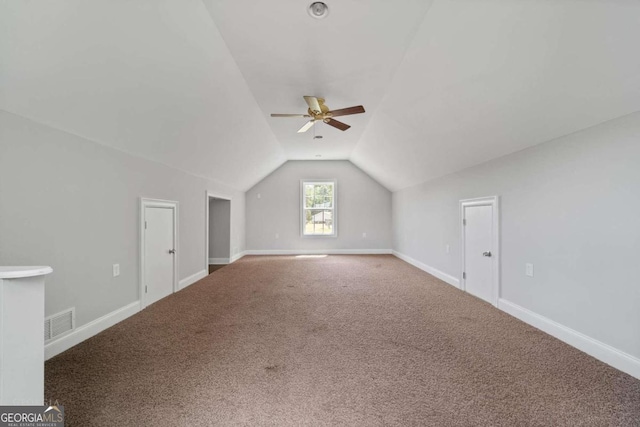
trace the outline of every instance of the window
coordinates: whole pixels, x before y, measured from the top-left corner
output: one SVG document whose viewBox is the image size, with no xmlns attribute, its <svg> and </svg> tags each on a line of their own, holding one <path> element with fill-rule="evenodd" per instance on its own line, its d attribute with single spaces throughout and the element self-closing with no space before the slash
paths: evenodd
<svg viewBox="0 0 640 427">
<path fill-rule="evenodd" d="M 335 181 L 303 181 L 301 191 L 302 203 L 302 234 L 305 236 L 337 236 L 336 223 L 336 185 Z"/>
</svg>

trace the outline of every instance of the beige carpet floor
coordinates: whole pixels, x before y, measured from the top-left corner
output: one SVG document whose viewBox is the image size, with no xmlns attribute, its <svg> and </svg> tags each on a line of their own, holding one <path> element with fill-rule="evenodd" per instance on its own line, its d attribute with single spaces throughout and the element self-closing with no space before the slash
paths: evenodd
<svg viewBox="0 0 640 427">
<path fill-rule="evenodd" d="M 226 265 L 215 264 L 211 264 L 208 266 L 209 274 L 210 274 L 220 269 L 225 267 Z"/>
<path fill-rule="evenodd" d="M 395 425 L 448 426 L 640 426 L 640 382 L 391 256 L 331 256 L 325 258 L 245 257 L 62 354 L 46 362 L 46 397 L 64 404 L 68 426 L 344 425 L 355 426 Z"/>
</svg>

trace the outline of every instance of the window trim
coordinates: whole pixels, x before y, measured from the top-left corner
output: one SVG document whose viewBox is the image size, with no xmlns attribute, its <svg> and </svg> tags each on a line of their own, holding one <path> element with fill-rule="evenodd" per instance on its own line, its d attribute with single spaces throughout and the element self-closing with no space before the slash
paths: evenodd
<svg viewBox="0 0 640 427">
<path fill-rule="evenodd" d="M 336 238 L 338 235 L 338 198 L 337 179 L 300 179 L 300 196 L 299 201 L 300 217 L 300 235 L 304 238 Z M 333 186 L 333 234 L 305 234 L 305 195 L 304 188 L 305 184 L 326 184 L 330 182 Z"/>
</svg>

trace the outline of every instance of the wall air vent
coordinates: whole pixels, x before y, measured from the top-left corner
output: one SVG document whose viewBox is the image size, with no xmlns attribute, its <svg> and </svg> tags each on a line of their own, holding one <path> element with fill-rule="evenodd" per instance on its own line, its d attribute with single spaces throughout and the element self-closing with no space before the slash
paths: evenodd
<svg viewBox="0 0 640 427">
<path fill-rule="evenodd" d="M 75 308 L 71 308 L 69 309 L 46 318 L 44 324 L 44 335 L 45 343 L 71 331 L 75 328 Z"/>
</svg>

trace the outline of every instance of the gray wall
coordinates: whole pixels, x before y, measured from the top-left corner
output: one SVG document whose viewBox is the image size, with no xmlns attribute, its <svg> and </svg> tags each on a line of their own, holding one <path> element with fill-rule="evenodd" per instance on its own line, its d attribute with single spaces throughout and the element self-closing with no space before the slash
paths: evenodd
<svg viewBox="0 0 640 427">
<path fill-rule="evenodd" d="M 246 192 L 247 220 L 247 249 L 256 250 L 391 249 L 391 193 L 350 162 L 346 161 L 289 161 Z M 300 210 L 300 182 L 304 179 L 337 179 L 337 208 L 338 220 L 337 237 L 301 237 Z M 366 238 L 361 237 L 363 233 L 367 234 Z"/>
<path fill-rule="evenodd" d="M 502 298 L 640 358 L 640 261 L 640 112 L 427 183 L 393 193 L 394 250 L 459 279 L 461 269 L 459 199 L 496 195 L 501 196 Z M 535 278 L 525 277 L 525 265 L 528 261 L 535 264 Z M 451 245 L 451 253 L 444 252 L 446 244 Z"/>
<path fill-rule="evenodd" d="M 231 203 L 227 200 L 211 198 L 209 204 L 209 258 L 230 258 L 230 207 Z"/>
<path fill-rule="evenodd" d="M 207 190 L 233 197 L 231 239 L 236 253 L 244 250 L 244 194 L 207 180 L 97 144 L 82 138 L 0 111 L 0 265 L 51 265 L 55 271 L 46 279 L 46 314 L 50 315 L 72 306 L 76 306 L 77 326 L 82 325 L 139 299 L 138 288 L 139 245 L 138 240 L 139 196 L 179 201 L 179 227 L 178 278 L 182 279 L 205 269 L 205 211 Z M 121 276 L 112 278 L 112 266 L 115 262 L 121 265 Z"/>
</svg>

